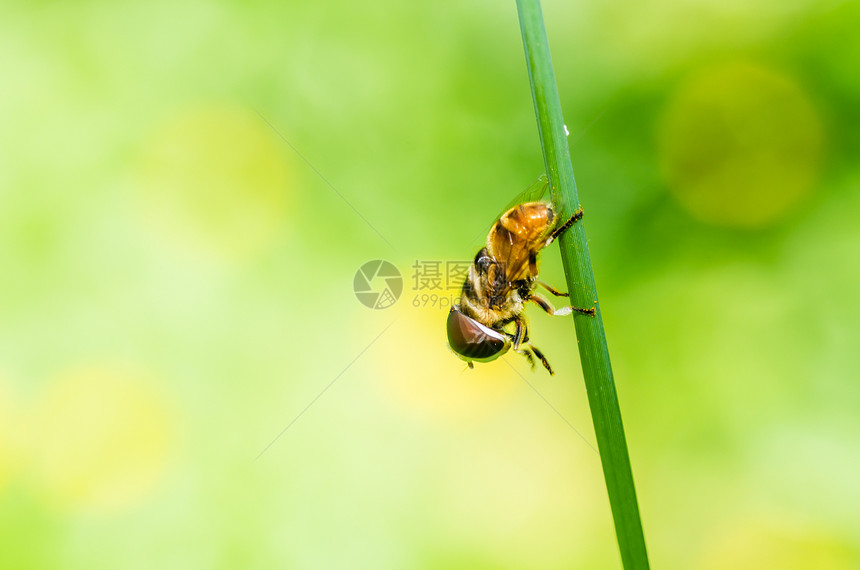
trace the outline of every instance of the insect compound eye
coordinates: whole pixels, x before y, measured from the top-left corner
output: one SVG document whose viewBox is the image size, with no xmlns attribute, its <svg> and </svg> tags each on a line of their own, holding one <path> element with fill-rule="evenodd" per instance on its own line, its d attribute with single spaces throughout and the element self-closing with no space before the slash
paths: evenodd
<svg viewBox="0 0 860 570">
<path fill-rule="evenodd" d="M 447 331 L 449 344 L 453 351 L 465 359 L 470 360 L 491 360 L 506 352 L 510 345 L 509 339 L 501 333 L 483 325 L 462 313 L 455 306 L 449 313 L 447 324 Z"/>
</svg>

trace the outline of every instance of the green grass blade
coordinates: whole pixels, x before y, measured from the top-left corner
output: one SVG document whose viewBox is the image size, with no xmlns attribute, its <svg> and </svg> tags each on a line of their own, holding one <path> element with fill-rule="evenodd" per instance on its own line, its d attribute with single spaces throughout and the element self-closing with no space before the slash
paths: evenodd
<svg viewBox="0 0 860 570">
<path fill-rule="evenodd" d="M 623 426 L 605 336 L 583 224 L 578 222 L 560 237 L 560 245 L 563 265 L 573 305 L 580 307 L 597 307 L 596 317 L 573 314 L 584 378 L 623 566 L 627 570 L 648 569 L 649 565 Z M 563 220 L 573 214 L 579 203 L 561 108 L 539 0 L 516 0 L 546 170 L 550 182 L 553 201 Z"/>
</svg>

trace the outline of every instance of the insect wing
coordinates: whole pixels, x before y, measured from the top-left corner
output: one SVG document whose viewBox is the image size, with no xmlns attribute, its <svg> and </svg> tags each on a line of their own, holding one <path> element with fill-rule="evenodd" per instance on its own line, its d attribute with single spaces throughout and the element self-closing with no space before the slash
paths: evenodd
<svg viewBox="0 0 860 570">
<path fill-rule="evenodd" d="M 525 235 L 519 234 L 515 237 L 509 234 L 506 241 L 501 235 L 497 235 L 497 240 L 494 246 L 494 252 L 503 264 L 507 283 L 510 283 L 520 279 L 528 272 L 527 268 L 531 258 L 529 246 L 530 240 L 524 240 Z M 510 210 L 521 204 L 541 201 L 547 193 L 549 186 L 547 175 L 542 173 L 536 180 L 514 198 L 496 218 L 497 220 Z"/>
<path fill-rule="evenodd" d="M 506 212 L 518 204 L 530 202 L 539 201 L 546 195 L 549 187 L 548 179 L 546 174 L 541 174 L 537 179 L 521 192 L 510 202 L 504 208 L 495 218 L 497 220 Z"/>
<path fill-rule="evenodd" d="M 486 229 L 482 231 L 482 234 L 474 239 L 472 243 L 476 242 L 483 236 L 485 236 L 490 229 L 502 215 L 515 206 L 521 203 L 540 201 L 547 194 L 549 186 L 547 175 L 542 173 L 538 178 L 522 191 L 512 200 L 487 224 Z"/>
</svg>

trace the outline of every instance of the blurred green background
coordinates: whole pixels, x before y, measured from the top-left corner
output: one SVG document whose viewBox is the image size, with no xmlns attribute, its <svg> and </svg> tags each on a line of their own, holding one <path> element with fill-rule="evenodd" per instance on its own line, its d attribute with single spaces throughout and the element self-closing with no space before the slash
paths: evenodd
<svg viewBox="0 0 860 570">
<path fill-rule="evenodd" d="M 619 559 L 570 322 L 530 310 L 532 337 L 559 372 L 553 378 L 512 356 L 469 372 L 446 348 L 443 307 L 415 307 L 410 268 L 418 260 L 470 260 L 493 216 L 543 169 L 514 2 L 156 2 L 4 2 L 0 33 L 0 568 L 618 569 Z M 543 4 L 653 568 L 674 569 L 847 569 L 860 567 L 860 164 L 860 3 L 800 0 L 577 3 L 554 0 Z M 394 308 L 372 311 L 356 302 L 352 277 L 362 262 L 383 258 L 399 266 L 407 288 Z M 542 259 L 547 281 L 564 284 L 554 247 Z M 365 223 L 278 135 L 295 146 L 369 223 Z"/>
</svg>

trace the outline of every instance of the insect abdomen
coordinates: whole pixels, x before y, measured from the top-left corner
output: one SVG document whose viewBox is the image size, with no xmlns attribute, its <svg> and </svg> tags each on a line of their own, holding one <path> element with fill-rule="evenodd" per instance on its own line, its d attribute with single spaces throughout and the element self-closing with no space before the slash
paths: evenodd
<svg viewBox="0 0 860 570">
<path fill-rule="evenodd" d="M 528 202 L 514 207 L 501 216 L 494 226 L 492 233 L 496 233 L 496 239 L 510 243 L 517 241 L 530 243 L 544 236 L 552 225 L 554 218 L 554 214 L 550 204 L 543 202 Z"/>
</svg>

